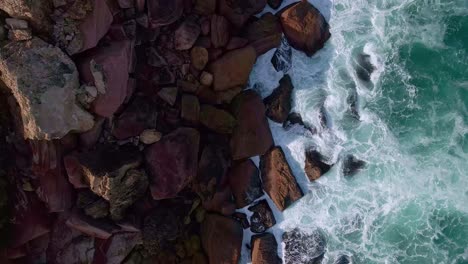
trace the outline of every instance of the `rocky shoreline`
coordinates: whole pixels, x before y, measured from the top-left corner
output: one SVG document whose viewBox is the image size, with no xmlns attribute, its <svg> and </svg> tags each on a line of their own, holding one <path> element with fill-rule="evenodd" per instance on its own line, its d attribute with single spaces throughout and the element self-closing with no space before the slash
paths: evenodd
<svg viewBox="0 0 468 264">
<path fill-rule="evenodd" d="M 0 198 L 0 210 L 9 209 L 9 218 L 0 219 L 0 228 L 10 231 L 1 241 L 8 241 L 0 254 L 1 263 L 238 263 L 244 246 L 250 249 L 252 263 L 319 263 L 325 251 L 325 241 L 321 233 L 306 234 L 298 230 L 287 231 L 280 242 L 269 230 L 277 223 L 272 210 L 283 211 L 304 196 L 280 146 L 276 146 L 267 119 L 288 126 L 299 125 L 314 134 L 316 129 L 305 124 L 299 115 L 291 112 L 293 82 L 287 73 L 291 65 L 291 47 L 312 56 L 330 37 L 328 24 L 318 10 L 305 0 L 280 8 L 282 0 L 52 0 L 5 0 L 0 3 L 0 109 L 2 152 L 12 155 L 0 155 L 0 189 L 6 196 Z M 276 49 L 272 62 L 275 70 L 285 73 L 274 92 L 264 99 L 248 85 L 249 76 L 257 58 L 272 49 Z M 307 150 L 305 172 L 312 182 L 331 169 L 316 150 Z M 364 165 L 350 158 L 349 175 Z M 245 229 L 254 234 L 248 246 L 243 244 Z M 276 10 L 275 14 L 268 12 L 261 14 L 267 5 Z M 280 256 L 277 247 L 284 243 L 284 254 Z M 310 258 L 302 261 L 300 254 L 308 254 Z M 251 160 L 259 156 L 259 167 Z"/>
</svg>

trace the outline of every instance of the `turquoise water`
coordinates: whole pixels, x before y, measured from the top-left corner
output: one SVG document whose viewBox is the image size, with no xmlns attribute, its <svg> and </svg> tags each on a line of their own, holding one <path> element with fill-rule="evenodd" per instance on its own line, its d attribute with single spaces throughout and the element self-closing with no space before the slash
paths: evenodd
<svg viewBox="0 0 468 264">
<path fill-rule="evenodd" d="M 310 59 L 299 52 L 293 52 L 293 66 L 290 72 L 295 86 L 294 110 L 300 112 L 306 122 L 319 127 L 320 109 L 325 109 L 329 127 L 320 129 L 317 135 L 308 135 L 299 129 L 284 131 L 278 124 L 270 123 L 277 144 L 282 145 L 302 188 L 310 190 L 307 196 L 280 217 L 277 233 L 297 226 L 305 230 L 319 228 L 327 235 L 327 248 L 323 263 L 333 263 L 340 254 L 352 255 L 355 263 L 468 263 L 468 1 L 393 0 L 381 1 L 336 0 L 332 2 L 312 1 L 329 19 L 332 37 L 324 49 Z M 305 147 L 316 147 L 335 165 L 331 171 L 314 183 L 309 183 L 303 172 Z M 268 95 L 281 75 L 273 70 L 269 64 L 271 52 L 258 60 L 250 81 L 263 96 Z M 351 178 L 342 176 L 342 160 L 348 153 L 368 162 L 366 168 Z M 361 81 L 356 74 L 357 57 L 363 53 L 369 55 L 375 69 L 369 82 Z M 349 108 L 352 101 L 356 106 L 358 116 Z"/>
</svg>

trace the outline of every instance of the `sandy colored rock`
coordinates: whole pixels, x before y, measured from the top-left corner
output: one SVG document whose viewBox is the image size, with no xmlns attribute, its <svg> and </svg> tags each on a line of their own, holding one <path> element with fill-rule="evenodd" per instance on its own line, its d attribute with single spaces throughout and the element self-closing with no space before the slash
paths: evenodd
<svg viewBox="0 0 468 264">
<path fill-rule="evenodd" d="M 212 85 L 213 81 L 213 75 L 211 73 L 203 71 L 201 74 L 200 78 L 200 82 L 202 85 L 210 87 Z"/>
<path fill-rule="evenodd" d="M 53 10 L 52 1 L 46 0 L 37 0 L 33 1 L 25 0 L 2 0 L 0 3 L 0 9 L 6 12 L 12 17 L 19 18 L 26 20 L 31 24 L 33 28 L 41 33 L 46 34 L 50 33 L 52 30 L 52 22 L 50 16 Z"/>
<path fill-rule="evenodd" d="M 49 140 L 62 137 L 71 132 L 83 132 L 92 128 L 94 124 L 93 117 L 77 105 L 75 95 L 79 87 L 78 72 L 73 62 L 61 50 L 46 43 L 37 37 L 29 41 L 9 43 L 0 50 L 0 65 L 1 79 L 12 91 L 21 109 L 25 138 L 32 139 L 44 139 Z"/>
<path fill-rule="evenodd" d="M 203 70 L 208 62 L 208 52 L 205 48 L 201 47 L 194 47 L 191 51 L 191 62 L 194 68 L 201 71 L 202 70 Z"/>
<path fill-rule="evenodd" d="M 145 129 L 140 135 L 140 141 L 145 144 L 149 145 L 154 143 L 160 140 L 162 136 L 161 132 L 156 131 L 158 130 L 152 129 Z"/>
</svg>

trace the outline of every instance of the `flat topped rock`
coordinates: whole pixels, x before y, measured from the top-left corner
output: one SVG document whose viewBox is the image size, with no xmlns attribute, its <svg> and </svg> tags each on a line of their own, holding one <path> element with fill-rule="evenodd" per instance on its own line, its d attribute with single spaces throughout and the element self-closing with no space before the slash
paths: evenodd
<svg viewBox="0 0 468 264">
<path fill-rule="evenodd" d="M 283 151 L 281 147 L 275 146 L 277 147 L 272 148 L 260 158 L 260 168 L 262 175 L 263 188 L 273 201 L 279 210 L 283 211 L 293 203 L 298 200 L 304 195 L 298 184 L 286 159 Z"/>
<path fill-rule="evenodd" d="M 93 117 L 76 103 L 75 96 L 79 88 L 78 72 L 72 60 L 59 49 L 37 38 L 27 41 L 9 43 L 0 50 L 0 65 L 1 79 L 13 93 L 20 107 L 24 131 L 24 137 L 29 139 L 48 140 L 61 138 L 70 132 L 83 132 L 92 128 L 94 124 Z"/>
<path fill-rule="evenodd" d="M 281 264 L 282 262 L 281 258 L 278 255 L 277 250 L 278 244 L 273 234 L 269 233 L 265 233 L 260 235 L 254 235 L 251 242 L 252 252 L 252 264 Z"/>
</svg>

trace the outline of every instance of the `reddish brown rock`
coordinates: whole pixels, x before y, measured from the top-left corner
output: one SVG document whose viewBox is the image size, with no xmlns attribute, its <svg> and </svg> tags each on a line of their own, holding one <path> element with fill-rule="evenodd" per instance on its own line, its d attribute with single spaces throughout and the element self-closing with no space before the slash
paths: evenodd
<svg viewBox="0 0 468 264">
<path fill-rule="evenodd" d="M 180 18 L 183 12 L 184 7 L 183 0 L 176 0 L 172 1 L 162 0 L 149 0 L 147 2 L 148 12 L 148 16 L 150 20 L 150 23 L 153 28 L 171 24 Z"/>
<path fill-rule="evenodd" d="M 232 37 L 229 41 L 226 47 L 227 51 L 228 50 L 238 49 L 243 47 L 247 45 L 249 41 L 247 41 L 249 40 L 244 38 L 238 37 Z"/>
<path fill-rule="evenodd" d="M 218 15 L 213 15 L 211 18 L 211 44 L 212 42 L 214 48 L 218 48 L 223 47 L 228 43 L 230 35 L 229 28 L 229 23 L 225 17 Z"/>
<path fill-rule="evenodd" d="M 214 214 L 208 214 L 205 219 L 202 225 L 202 234 L 201 236 L 203 247 L 208 256 L 209 263 L 238 264 L 240 258 L 243 234 L 241 225 L 235 220 L 231 218 Z"/>
<path fill-rule="evenodd" d="M 236 125 L 236 121 L 234 117 L 226 111 L 209 105 L 202 105 L 200 111 L 200 122 L 205 126 L 211 130 L 218 133 L 223 134 L 231 134 L 233 130 Z"/>
<path fill-rule="evenodd" d="M 304 170 L 310 181 L 313 181 L 319 178 L 324 174 L 330 170 L 331 166 L 323 162 L 320 153 L 314 150 L 308 150 L 305 154 L 305 165 Z"/>
<path fill-rule="evenodd" d="M 248 208 L 249 211 L 253 212 L 252 216 L 250 217 L 250 221 L 251 225 L 250 230 L 255 233 L 263 233 L 269 228 L 276 224 L 276 220 L 271 209 L 268 204 L 267 200 L 261 200 Z"/>
<path fill-rule="evenodd" d="M 208 51 L 205 49 L 207 48 L 199 47 L 194 47 L 191 51 L 190 56 L 191 54 L 191 62 L 194 68 L 200 71 L 203 70 L 208 62 Z"/>
<path fill-rule="evenodd" d="M 247 90 L 236 96 L 231 104 L 232 106 L 234 116 L 238 122 L 231 139 L 231 150 L 233 159 L 236 160 L 243 159 L 259 155 L 263 155 L 269 149 L 273 146 L 273 140 L 269 125 L 265 115 L 265 108 L 260 96 L 252 90 Z"/>
<path fill-rule="evenodd" d="M 192 124 L 197 124 L 199 120 L 200 112 L 200 105 L 197 97 L 192 95 L 185 94 L 182 96 L 181 103 L 181 118 L 186 121 Z"/>
<path fill-rule="evenodd" d="M 289 113 L 291 111 L 292 99 L 292 94 L 293 86 L 289 75 L 285 75 L 279 82 L 279 86 L 267 97 L 264 100 L 266 108 L 266 115 L 275 122 L 282 123 L 286 121 Z"/>
<path fill-rule="evenodd" d="M 250 204 L 255 200 L 259 198 L 263 195 L 260 178 L 259 171 L 253 162 L 249 159 L 233 165 L 230 170 L 228 175 L 229 183 L 231 189 L 236 203 L 236 208 L 241 208 L 246 206 Z"/>
<path fill-rule="evenodd" d="M 116 138 L 120 140 L 140 135 L 145 129 L 150 128 L 155 128 L 157 123 L 157 112 L 156 105 L 153 101 L 141 96 L 136 96 L 133 100 L 127 107 L 124 111 L 116 120 L 112 130 L 112 133 Z"/>
<path fill-rule="evenodd" d="M 102 239 L 107 239 L 113 234 L 111 233 L 117 232 L 120 228 L 112 223 L 108 221 L 104 220 L 97 220 L 80 213 L 75 210 L 66 221 L 66 225 L 69 227 L 79 231 L 89 236 Z"/>
<path fill-rule="evenodd" d="M 193 9 L 195 13 L 202 15 L 210 15 L 216 12 L 216 4 L 217 0 L 196 0 L 195 3 L 194 9 Z"/>
<path fill-rule="evenodd" d="M 98 96 L 92 104 L 91 109 L 94 113 L 104 117 L 111 117 L 123 103 L 127 96 L 127 87 L 130 69 L 132 64 L 133 56 L 133 46 L 131 41 L 119 41 L 117 42 L 111 42 L 110 46 L 102 47 L 93 51 L 85 57 L 80 59 L 78 63 L 78 68 L 82 79 L 88 84 L 96 86 L 98 90 Z"/>
<path fill-rule="evenodd" d="M 278 255 L 277 250 L 278 245 L 276 239 L 273 234 L 269 233 L 263 233 L 265 234 L 257 235 L 253 236 L 251 240 L 252 254 L 252 264 L 281 264 L 282 262 Z"/>
<path fill-rule="evenodd" d="M 312 56 L 317 51 L 323 47 L 325 43 L 330 37 L 329 26 L 322 14 L 311 4 L 306 1 L 302 1 L 289 7 L 281 13 L 281 22 L 284 33 L 292 47 L 305 52 L 308 56 Z"/>
<path fill-rule="evenodd" d="M 153 198 L 157 200 L 175 197 L 179 192 L 189 184 L 196 175 L 198 164 L 198 151 L 200 136 L 198 131 L 194 129 L 181 127 L 177 129 L 164 137 L 159 141 L 147 148 L 145 154 L 147 167 L 150 178 L 150 187 Z"/>
<path fill-rule="evenodd" d="M 298 200 L 303 196 L 303 193 L 299 186 L 285 157 L 283 150 L 279 147 L 274 147 L 262 156 L 260 162 L 260 168 L 262 175 L 263 188 L 270 197 L 280 211 L 283 211 L 293 203 Z"/>
<path fill-rule="evenodd" d="M 226 53 L 220 58 L 210 64 L 209 69 L 213 74 L 214 78 L 213 89 L 216 91 L 222 91 L 237 86 L 244 86 L 247 82 L 251 71 L 256 60 L 257 55 L 254 48 L 251 46 L 247 46 L 240 49 L 230 51 Z"/>
<path fill-rule="evenodd" d="M 200 25 L 195 17 L 188 17 L 175 31 L 174 41 L 175 49 L 178 50 L 188 50 L 193 46 L 201 32 Z"/>
<path fill-rule="evenodd" d="M 243 26 L 248 19 L 255 14 L 263 10 L 266 5 L 267 1 L 265 0 L 238 0 L 234 1 L 228 0 L 219 0 L 219 12 L 224 16 L 230 20 L 232 24 L 239 28 Z"/>
<path fill-rule="evenodd" d="M 254 48 L 257 54 L 257 56 L 259 56 L 265 53 L 274 48 L 278 48 L 280 46 L 281 42 L 281 34 L 275 34 L 257 40 L 251 43 L 251 44 Z"/>
<path fill-rule="evenodd" d="M 244 34 L 247 39 L 252 42 L 269 36 L 279 34 L 281 35 L 282 31 L 281 25 L 278 17 L 269 12 L 263 14 L 260 18 L 253 21 L 246 26 L 246 30 Z"/>
</svg>

